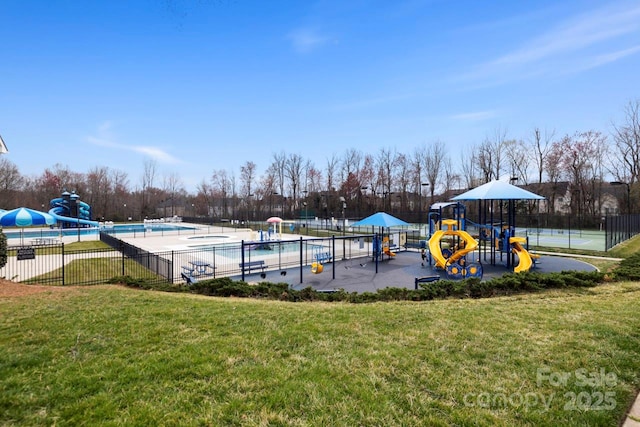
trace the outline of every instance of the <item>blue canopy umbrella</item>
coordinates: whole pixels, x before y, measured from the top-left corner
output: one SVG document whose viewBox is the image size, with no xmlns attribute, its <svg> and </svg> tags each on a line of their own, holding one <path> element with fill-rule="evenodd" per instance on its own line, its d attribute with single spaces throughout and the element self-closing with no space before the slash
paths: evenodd
<svg viewBox="0 0 640 427">
<path fill-rule="evenodd" d="M 409 226 L 410 224 L 402 220 L 384 212 L 378 212 L 357 222 L 352 224 L 352 226 L 375 226 L 382 227 L 405 226 Z"/>
<path fill-rule="evenodd" d="M 531 192 L 503 181 L 493 180 L 452 198 L 451 200 L 457 201 L 466 200 L 543 200 L 543 197 Z"/>
<path fill-rule="evenodd" d="M 362 226 L 371 226 L 373 231 L 376 226 L 381 228 L 380 234 L 383 234 L 382 228 L 386 228 L 400 226 L 409 226 L 410 224 L 398 218 L 384 212 L 378 212 L 352 224 L 353 227 Z M 378 258 L 377 254 L 381 252 L 382 248 L 380 239 L 377 235 L 373 242 L 373 250 L 376 268 L 376 274 L 378 270 Z"/>
<path fill-rule="evenodd" d="M 55 218 L 50 214 L 27 208 L 19 208 L 0 213 L 0 225 L 7 227 L 8 226 L 25 227 L 35 225 L 51 225 L 56 223 Z"/>
</svg>

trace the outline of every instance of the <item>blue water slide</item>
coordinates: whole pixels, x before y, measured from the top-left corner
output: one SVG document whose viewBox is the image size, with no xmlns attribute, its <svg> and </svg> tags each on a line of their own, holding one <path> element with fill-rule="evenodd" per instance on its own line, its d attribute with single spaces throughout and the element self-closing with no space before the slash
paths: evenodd
<svg viewBox="0 0 640 427">
<path fill-rule="evenodd" d="M 79 219 L 61 215 L 65 210 L 63 206 L 58 206 L 51 209 L 48 213 L 54 217 L 57 221 L 66 222 L 72 224 L 81 224 L 88 225 L 92 227 L 98 227 L 99 223 L 96 221 L 92 221 L 84 219 Z"/>
</svg>

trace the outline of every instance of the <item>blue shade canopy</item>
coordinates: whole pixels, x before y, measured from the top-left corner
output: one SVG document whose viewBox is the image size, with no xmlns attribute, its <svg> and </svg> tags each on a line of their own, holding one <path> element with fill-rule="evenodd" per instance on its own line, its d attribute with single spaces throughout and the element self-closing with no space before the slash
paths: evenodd
<svg viewBox="0 0 640 427">
<path fill-rule="evenodd" d="M 494 180 L 452 198 L 451 200 L 457 201 L 466 200 L 544 200 L 544 197 L 538 195 L 503 181 Z"/>
<path fill-rule="evenodd" d="M 56 223 L 56 220 L 50 214 L 27 208 L 17 208 L 0 214 L 0 225 L 5 226 L 11 226 L 24 227 L 34 225 L 51 225 Z"/>
<path fill-rule="evenodd" d="M 402 226 L 406 226 L 411 225 L 406 222 L 389 214 L 382 212 L 378 212 L 357 222 L 352 224 L 352 226 L 374 226 L 383 227 Z"/>
</svg>

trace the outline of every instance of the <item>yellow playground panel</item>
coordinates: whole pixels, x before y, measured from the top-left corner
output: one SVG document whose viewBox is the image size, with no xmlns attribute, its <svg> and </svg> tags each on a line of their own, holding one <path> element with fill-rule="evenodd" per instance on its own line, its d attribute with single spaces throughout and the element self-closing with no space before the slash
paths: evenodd
<svg viewBox="0 0 640 427">
<path fill-rule="evenodd" d="M 467 263 L 467 256 L 478 248 L 478 243 L 476 239 L 464 230 L 457 229 L 458 225 L 458 221 L 453 219 L 443 219 L 438 223 L 439 229 L 435 231 L 429 240 L 428 244 L 430 253 L 435 263 L 436 268 L 445 270 L 449 278 L 482 277 L 482 267 L 480 263 Z M 447 248 L 446 240 L 451 240 Z"/>
</svg>

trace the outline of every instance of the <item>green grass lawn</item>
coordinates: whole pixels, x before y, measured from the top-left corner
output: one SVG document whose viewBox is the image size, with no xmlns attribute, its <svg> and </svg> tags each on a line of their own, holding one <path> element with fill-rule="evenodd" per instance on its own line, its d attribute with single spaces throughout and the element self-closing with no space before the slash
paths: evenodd
<svg viewBox="0 0 640 427">
<path fill-rule="evenodd" d="M 0 300 L 0 425 L 346 425 L 534 425 L 618 425 L 640 386 L 640 283 L 619 283 L 594 288 L 548 292 L 505 298 L 369 304 L 323 303 L 290 303 L 244 299 L 225 299 L 132 290 L 117 286 L 79 288 Z"/>
</svg>

